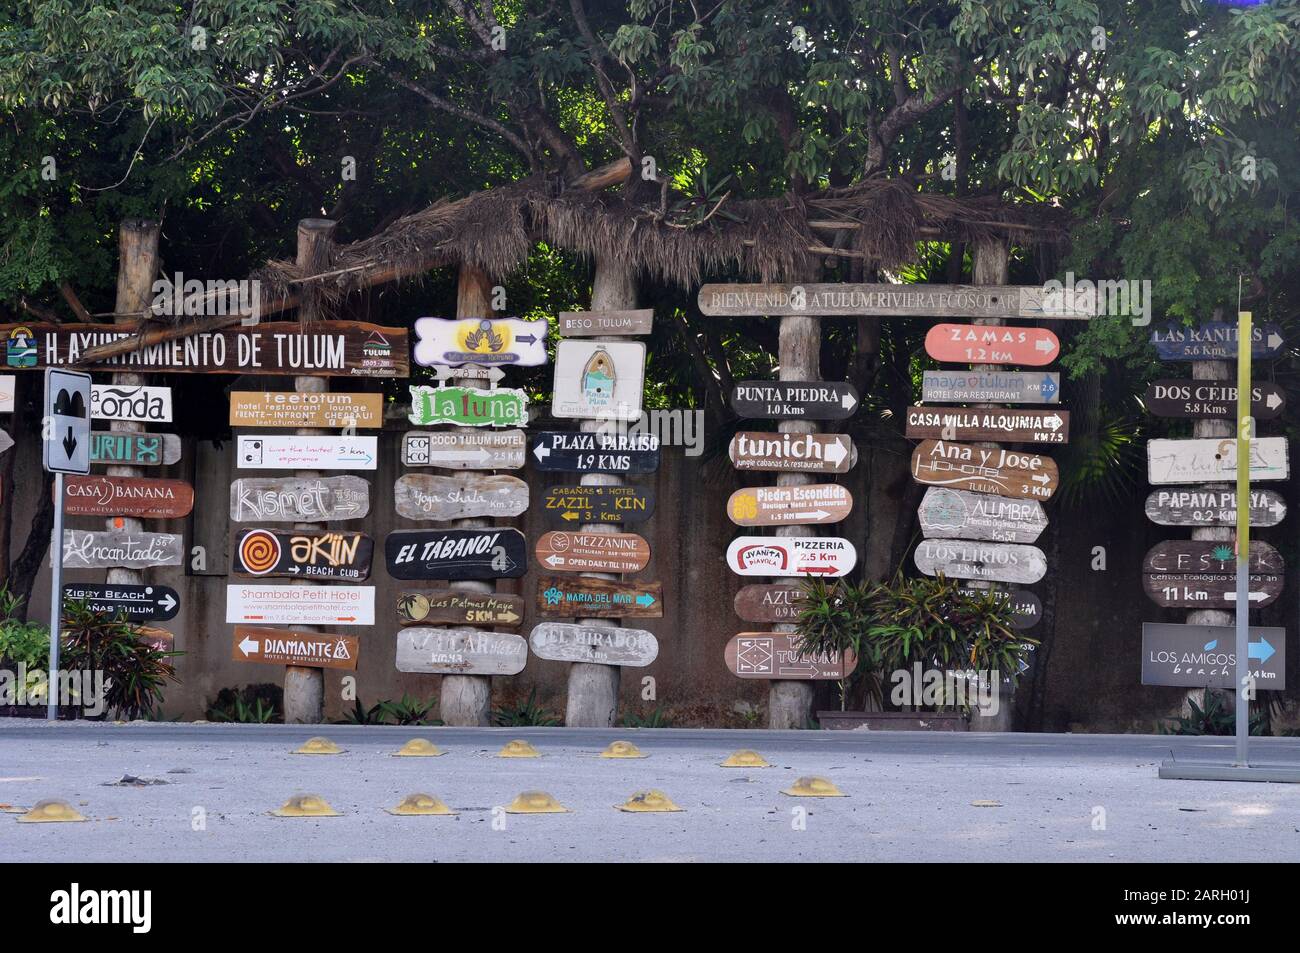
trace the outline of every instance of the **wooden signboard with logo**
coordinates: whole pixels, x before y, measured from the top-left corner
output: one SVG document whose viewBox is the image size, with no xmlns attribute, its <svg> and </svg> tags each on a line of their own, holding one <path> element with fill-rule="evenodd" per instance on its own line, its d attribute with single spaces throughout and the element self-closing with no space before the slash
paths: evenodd
<svg viewBox="0 0 1300 953">
<path fill-rule="evenodd" d="M 229 424 L 233 426 L 341 429 L 350 427 L 360 429 L 380 429 L 383 425 L 384 395 L 380 393 L 302 392 L 261 392 L 235 391 L 230 394 Z"/>
<path fill-rule="evenodd" d="M 1177 418 L 1222 418 L 1235 419 L 1237 412 L 1237 388 L 1235 382 L 1208 380 L 1158 380 L 1148 385 L 1144 400 L 1147 410 L 1155 416 Z M 1254 383 L 1252 387 L 1250 414 L 1259 419 L 1276 418 L 1281 413 L 1285 403 L 1284 395 L 1277 385 L 1266 383 Z"/>
<path fill-rule="evenodd" d="M 642 341 L 607 342 L 603 341 L 561 340 L 556 348 L 555 373 L 551 413 L 558 418 L 607 419 L 635 421 L 641 417 L 646 348 Z"/>
<path fill-rule="evenodd" d="M 370 573 L 374 545 L 372 538 L 364 533 L 309 530 L 291 530 L 248 529 L 235 532 L 231 545 L 232 575 L 258 577 L 277 577 L 356 581 L 366 580 Z"/>
<path fill-rule="evenodd" d="M 192 511 L 194 500 L 194 490 L 186 481 L 179 480 L 120 477 L 68 475 L 64 482 L 64 513 L 71 516 L 132 516 L 146 518 L 171 519 L 184 517 Z"/>
<path fill-rule="evenodd" d="M 369 483 L 356 475 L 313 478 L 244 478 L 233 481 L 230 490 L 230 520 L 237 522 L 323 522 L 364 518 L 369 510 Z"/>
<path fill-rule="evenodd" d="M 1143 573 L 1143 586 L 1148 596 L 1159 606 L 1171 608 L 1199 608 L 1233 609 L 1236 605 L 1236 578 L 1235 571 L 1224 573 Z M 1248 578 L 1248 599 L 1250 609 L 1261 608 L 1271 604 L 1281 595 L 1284 587 L 1284 577 L 1279 574 L 1252 574 Z"/>
<path fill-rule="evenodd" d="M 870 283 L 745 284 L 702 284 L 697 300 L 701 313 L 709 316 L 794 315 L 858 317 L 863 316 L 976 319 L 981 318 L 1062 319 L 1089 320 L 1095 316 L 1095 308 L 1089 309 L 1071 295 L 1051 292 L 1043 286 L 994 286 Z"/>
<path fill-rule="evenodd" d="M 732 540 L 728 547 L 726 558 L 728 567 L 739 576 L 806 576 L 837 577 L 849 574 L 856 562 L 856 550 L 849 540 L 838 537 L 786 537 L 740 536 Z"/>
<path fill-rule="evenodd" d="M 163 466 L 177 463 L 181 456 L 181 443 L 179 437 L 173 434 L 155 433 L 134 433 L 111 431 L 92 431 L 90 435 L 90 462 L 95 465 Z"/>
<path fill-rule="evenodd" d="M 522 621 L 525 601 L 523 596 L 504 593 L 479 593 L 454 590 L 401 590 L 397 600 L 397 618 L 401 625 L 434 624 L 516 626 Z"/>
<path fill-rule="evenodd" d="M 650 309 L 573 312 L 560 312 L 557 318 L 561 335 L 566 337 L 636 335 L 649 335 L 652 331 L 654 311 Z"/>
<path fill-rule="evenodd" d="M 113 384 L 93 384 L 91 395 L 91 418 L 96 420 L 141 422 L 146 423 L 170 423 L 173 419 L 171 387 L 125 386 Z"/>
<path fill-rule="evenodd" d="M 1236 570 L 1237 557 L 1233 543 L 1202 540 L 1171 540 L 1159 543 L 1148 550 L 1143 562 L 1142 571 L 1146 573 L 1198 573 L 1233 574 Z M 1248 573 L 1283 575 L 1285 567 L 1281 554 L 1271 544 L 1258 540 L 1251 540 L 1248 562 Z"/>
<path fill-rule="evenodd" d="M 794 486 L 746 487 L 732 493 L 727 504 L 727 514 L 733 523 L 743 526 L 821 524 L 840 522 L 849 515 L 853 504 L 852 496 L 847 488 L 838 484 L 809 484 Z"/>
<path fill-rule="evenodd" d="M 522 389 L 510 388 L 480 389 L 462 386 L 447 386 L 409 385 L 411 408 L 408 418 L 413 425 L 424 426 L 443 424 L 478 427 L 525 427 L 528 423 L 528 402 L 526 393 Z"/>
<path fill-rule="evenodd" d="M 1059 340 L 1053 332 L 1044 328 L 1016 326 L 969 325 L 944 323 L 933 326 L 927 333 L 925 340 L 925 352 L 936 361 L 951 363 L 986 364 L 1006 364 L 1030 366 L 1046 366 L 1059 357 Z"/>
<path fill-rule="evenodd" d="M 164 621 L 174 618 L 179 611 L 180 599 L 176 590 L 166 586 L 152 585 L 88 583 L 63 584 L 63 601 L 84 601 L 92 611 L 102 611 L 114 616 L 119 616 L 133 622 Z"/>
<path fill-rule="evenodd" d="M 402 450 L 402 463 L 408 467 L 435 467 L 445 469 L 477 469 L 481 470 L 520 469 L 524 466 L 527 440 L 523 430 L 513 430 L 464 432 L 445 431 L 431 432 L 409 432 L 403 435 Z"/>
<path fill-rule="evenodd" d="M 242 435 L 237 437 L 236 466 L 243 469 L 364 470 L 377 469 L 377 436 L 289 435 Z"/>
<path fill-rule="evenodd" d="M 583 433 L 579 432 L 545 431 L 534 435 L 531 452 L 535 465 L 540 471 L 595 472 L 626 474 L 639 474 L 656 472 L 660 459 L 660 447 L 658 435 L 644 431 Z"/>
<path fill-rule="evenodd" d="M 733 600 L 734 611 L 742 620 L 752 622 L 794 622 L 801 611 L 802 588 L 798 585 L 776 584 L 749 584 L 739 590 Z"/>
<path fill-rule="evenodd" d="M 1031 591 L 1020 589 L 979 589 L 959 587 L 958 591 L 967 597 L 980 599 L 991 598 L 1009 603 L 1013 616 L 1011 621 L 1012 627 L 1018 630 L 1028 630 L 1040 622 L 1042 615 L 1042 604 L 1038 597 Z"/>
<path fill-rule="evenodd" d="M 1195 439 L 1152 439 L 1147 442 L 1148 465 L 1148 482 L 1156 485 L 1190 483 L 1236 482 L 1237 442 L 1234 438 L 1199 438 Z M 1249 478 L 1250 482 L 1284 480 L 1289 476 L 1288 446 L 1286 438 L 1280 437 L 1253 438 L 1249 444 Z"/>
<path fill-rule="evenodd" d="M 395 481 L 393 495 L 396 512 L 407 519 L 443 521 L 475 517 L 507 518 L 523 513 L 529 506 L 529 486 L 524 481 L 512 476 L 470 472 L 453 475 L 405 474 Z"/>
<path fill-rule="evenodd" d="M 540 624 L 533 629 L 528 640 L 532 652 L 540 658 L 553 661 L 594 663 L 632 667 L 643 667 L 652 663 L 658 655 L 658 644 L 654 635 L 648 631 L 639 629 L 566 623 L 549 622 Z"/>
<path fill-rule="evenodd" d="M 740 417 L 748 419 L 780 419 L 841 420 L 852 416 L 858 407 L 859 397 L 853 385 L 847 382 L 805 381 L 744 381 L 734 385 L 731 396 L 731 406 Z"/>
<path fill-rule="evenodd" d="M 95 569 L 117 567 L 142 569 L 157 566 L 182 566 L 184 550 L 182 535 L 146 532 L 98 532 L 69 529 L 64 531 L 63 567 L 71 569 Z"/>
<path fill-rule="evenodd" d="M 389 576 L 405 580 L 446 580 L 516 578 L 524 575 L 527 569 L 525 538 L 519 530 L 508 528 L 486 528 L 482 529 L 404 530 L 391 532 L 385 539 L 385 560 Z"/>
<path fill-rule="evenodd" d="M 616 618 L 658 618 L 663 616 L 662 586 L 659 582 L 623 582 L 580 576 L 542 575 L 537 578 L 536 609 L 544 617 Z"/>
<path fill-rule="evenodd" d="M 632 573 L 641 571 L 648 564 L 651 554 L 649 543 L 642 537 L 633 533 L 613 533 L 607 534 L 563 531 L 551 531 L 542 535 L 536 543 L 534 555 L 542 567 L 553 572 L 583 572 Z"/>
<path fill-rule="evenodd" d="M 1199 326 L 1170 325 L 1152 330 L 1150 339 L 1161 361 L 1229 360 L 1236 358 L 1238 329 L 1236 322 L 1207 322 Z M 1254 359 L 1271 359 L 1278 356 L 1286 340 L 1279 325 L 1271 323 L 1252 324 L 1251 354 Z"/>
<path fill-rule="evenodd" d="M 247 626 L 235 626 L 231 656 L 234 661 L 356 671 L 359 653 L 359 640 L 356 636 Z"/>
<path fill-rule="evenodd" d="M 982 447 L 948 441 L 925 440 L 914 449 L 912 460 L 912 474 L 917 481 L 924 484 L 1017 498 L 1049 499 L 1056 488 L 1059 476 L 1057 466 L 1049 456 L 997 447 Z"/>
<path fill-rule="evenodd" d="M 1047 527 L 1048 521 L 1042 505 L 1035 500 L 1013 499 L 997 495 L 940 487 L 931 487 L 927 491 L 918 509 L 919 521 L 925 538 L 956 538 L 1033 544 Z"/>
<path fill-rule="evenodd" d="M 850 436 L 841 434 L 800 434 L 759 431 L 741 431 L 734 435 L 729 445 L 729 457 L 736 470 L 748 471 L 846 473 L 856 463 L 857 453 Z"/>
<path fill-rule="evenodd" d="M 1175 526 L 1236 526 L 1236 495 L 1234 490 L 1202 487 L 1155 489 L 1146 499 L 1145 510 L 1148 519 L 1160 525 Z M 1286 515 L 1286 503 L 1280 494 L 1272 490 L 1252 489 L 1249 496 L 1249 518 L 1251 527 L 1269 527 L 1279 524 Z"/>
<path fill-rule="evenodd" d="M 414 326 L 417 338 L 413 353 L 416 363 L 423 366 L 443 365 L 456 366 L 471 363 L 483 366 L 509 365 L 536 366 L 547 362 L 546 341 L 548 325 L 544 318 L 531 321 L 514 318 L 478 318 L 446 319 L 423 317 L 416 320 Z"/>
<path fill-rule="evenodd" d="M 905 436 L 910 439 L 942 439 L 962 441 L 1001 441 L 1017 443 L 1066 444 L 1069 438 L 1069 411 L 1050 410 L 983 408 L 955 408 L 912 406 L 906 410 Z"/>
<path fill-rule="evenodd" d="M 914 563 L 919 570 L 929 576 L 943 575 L 951 579 L 971 579 L 1031 584 L 1040 580 L 1046 574 L 1047 566 L 1044 553 L 1036 547 L 1028 545 L 955 539 L 925 539 L 920 542 L 914 554 Z"/>
<path fill-rule="evenodd" d="M 413 626 L 398 631 L 396 643 L 396 667 L 398 671 L 416 673 L 497 676 L 517 675 L 527 663 L 528 645 L 522 637 L 516 634 L 487 631 L 467 627 L 449 628 L 436 628 Z"/>
<path fill-rule="evenodd" d="M 1055 404 L 1059 402 L 1060 389 L 1059 372 L 1031 372 L 939 370 L 923 372 L 922 399 L 927 403 L 993 402 L 1019 404 Z"/>
<path fill-rule="evenodd" d="M 743 632 L 732 638 L 725 647 L 724 654 L 728 671 L 740 678 L 789 680 L 842 680 L 856 668 L 856 657 L 851 650 L 835 655 L 826 654 L 813 656 L 801 654 L 795 646 L 796 634 L 783 632 Z"/>
<path fill-rule="evenodd" d="M 543 512 L 566 523 L 575 525 L 603 523 L 642 523 L 653 514 L 655 500 L 653 487 L 564 485 L 548 487 L 542 499 Z"/>
</svg>

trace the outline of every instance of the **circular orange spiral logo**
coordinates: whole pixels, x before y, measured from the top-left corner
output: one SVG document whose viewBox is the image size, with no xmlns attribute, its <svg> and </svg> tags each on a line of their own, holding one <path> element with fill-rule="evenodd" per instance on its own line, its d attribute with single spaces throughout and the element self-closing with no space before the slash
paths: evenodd
<svg viewBox="0 0 1300 953">
<path fill-rule="evenodd" d="M 263 530 L 253 530 L 246 533 L 240 541 L 238 550 L 241 562 L 248 573 L 254 575 L 263 575 L 272 571 L 279 562 L 281 552 L 280 545 L 273 533 Z"/>
</svg>

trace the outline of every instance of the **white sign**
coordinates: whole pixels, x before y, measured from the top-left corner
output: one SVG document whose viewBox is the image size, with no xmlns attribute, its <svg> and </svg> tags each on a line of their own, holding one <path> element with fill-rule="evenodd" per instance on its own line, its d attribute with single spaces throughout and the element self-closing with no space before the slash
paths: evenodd
<svg viewBox="0 0 1300 953">
<path fill-rule="evenodd" d="M 284 584 L 246 583 L 227 585 L 226 623 L 233 624 L 276 625 L 374 625 L 375 587 L 342 585 L 306 586 Z"/>
<path fill-rule="evenodd" d="M 238 437 L 236 466 L 242 469 L 362 470 L 375 470 L 377 466 L 377 436 L 337 436 L 251 435 Z"/>
<path fill-rule="evenodd" d="M 829 577 L 843 576 L 852 571 L 856 562 L 856 550 L 850 541 L 839 537 L 794 537 L 738 536 L 729 545 L 726 557 L 728 565 L 734 573 L 744 576 L 792 577 L 806 575 Z"/>
<path fill-rule="evenodd" d="M 46 472 L 57 473 L 88 474 L 90 470 L 89 450 L 91 385 L 91 375 L 84 373 L 46 368 L 44 415 L 49 424 L 49 438 L 43 440 L 43 464 Z"/>
<path fill-rule="evenodd" d="M 1235 481 L 1237 465 L 1237 441 L 1233 438 L 1202 438 L 1198 439 L 1153 439 L 1148 442 L 1148 479 L 1151 484 L 1209 483 Z M 1249 444 L 1249 480 L 1254 481 L 1285 480 L 1289 475 L 1287 441 L 1283 436 L 1252 439 Z"/>
<path fill-rule="evenodd" d="M 495 319 L 489 318 L 445 319 L 423 317 L 416 320 L 414 327 L 418 339 L 414 348 L 414 360 L 421 365 L 459 365 L 469 363 L 484 365 L 508 364 L 524 366 L 543 365 L 547 359 L 545 343 L 549 325 L 545 319 L 529 321 L 512 318 Z"/>
<path fill-rule="evenodd" d="M 150 423 L 160 423 L 173 422 L 171 387 L 137 386 L 133 387 L 110 384 L 93 384 L 91 398 L 91 419 L 118 421 L 132 421 Z"/>
<path fill-rule="evenodd" d="M 10 413 L 14 412 L 15 406 L 15 381 L 16 379 L 14 375 L 0 375 L 0 413 Z"/>
<path fill-rule="evenodd" d="M 641 414 L 646 348 L 644 342 L 608 342 L 573 340 L 562 340 L 557 346 L 552 412 L 558 418 L 638 420 Z"/>
</svg>

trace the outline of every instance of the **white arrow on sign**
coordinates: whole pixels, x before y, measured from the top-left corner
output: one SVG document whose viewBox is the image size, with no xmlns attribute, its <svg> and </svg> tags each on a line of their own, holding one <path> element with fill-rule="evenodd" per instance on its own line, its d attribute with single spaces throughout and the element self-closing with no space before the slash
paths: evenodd
<svg viewBox="0 0 1300 953">
<path fill-rule="evenodd" d="M 1034 482 L 1038 482 L 1044 485 L 1050 482 L 1050 477 L 1046 474 L 1036 474 L 1029 479 Z"/>
<path fill-rule="evenodd" d="M 545 460 L 549 456 L 551 452 L 550 448 L 539 443 L 534 449 L 534 454 L 539 461 Z"/>
<path fill-rule="evenodd" d="M 158 605 L 166 611 L 169 611 L 176 607 L 177 603 L 176 599 L 169 593 L 164 595 L 162 599 L 158 600 Z"/>
<path fill-rule="evenodd" d="M 257 652 L 259 648 L 259 643 L 246 636 L 238 645 L 245 657 Z"/>
<path fill-rule="evenodd" d="M 1270 349 L 1277 349 L 1284 343 L 1284 339 L 1274 331 L 1268 338 L 1268 345 Z"/>
<path fill-rule="evenodd" d="M 847 456 L 848 451 L 840 442 L 836 441 L 827 446 L 824 456 L 827 462 L 833 464 L 838 464 Z"/>
<path fill-rule="evenodd" d="M 1282 405 L 1283 401 L 1280 395 L 1276 393 L 1270 392 L 1266 399 L 1266 406 L 1270 409 L 1275 409 Z"/>
<path fill-rule="evenodd" d="M 833 514 L 821 509 L 815 511 L 799 513 L 794 514 L 794 518 L 801 520 L 813 520 L 826 519 Z"/>
<path fill-rule="evenodd" d="M 1043 338 L 1036 341 L 1034 346 L 1036 351 L 1049 352 L 1055 350 L 1056 346 L 1052 341 L 1045 338 Z"/>
<path fill-rule="evenodd" d="M 1044 418 L 1043 422 L 1054 432 L 1058 431 L 1064 424 L 1063 420 L 1058 414 L 1054 414 L 1050 417 Z"/>
<path fill-rule="evenodd" d="M 842 397 L 841 401 L 842 407 L 846 410 L 851 410 L 856 405 L 857 401 L 855 397 L 852 394 L 846 393 Z"/>
<path fill-rule="evenodd" d="M 565 561 L 564 557 L 560 556 L 557 554 L 553 554 L 548 556 L 545 561 L 552 566 L 557 566 L 562 565 Z"/>
<path fill-rule="evenodd" d="M 1248 602 L 1262 601 L 1267 598 L 1267 593 L 1261 592 L 1248 592 Z M 1226 601 L 1235 602 L 1237 594 L 1234 590 L 1223 593 L 1223 597 Z"/>
</svg>

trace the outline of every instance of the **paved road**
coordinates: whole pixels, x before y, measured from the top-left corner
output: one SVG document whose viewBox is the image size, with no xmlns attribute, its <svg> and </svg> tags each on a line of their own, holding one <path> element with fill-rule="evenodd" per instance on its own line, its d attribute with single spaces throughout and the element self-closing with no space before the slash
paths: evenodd
<svg viewBox="0 0 1300 953">
<path fill-rule="evenodd" d="M 656 730 L 496 729 L 258 726 L 135 723 L 53 725 L 21 719 L 0 722 L 0 803 L 26 806 L 46 797 L 67 799 L 92 821 L 85 825 L 18 825 L 14 815 L 0 815 L 0 849 L 8 860 L 118 861 L 122 860 L 723 861 L 897 860 L 912 861 L 1294 861 L 1300 854 L 1300 785 L 1158 781 L 1155 770 L 1163 759 L 1210 760 L 1231 755 L 1231 740 L 1144 736 Z M 289 797 L 304 791 L 322 795 L 343 817 L 284 820 L 267 815 Z M 383 812 L 414 790 L 438 795 L 460 813 L 455 817 L 396 817 Z M 524 789 L 548 791 L 573 813 L 525 816 L 496 812 Z M 634 792 L 661 788 L 686 812 L 635 816 L 612 809 Z M 849 796 L 841 799 L 795 799 L 779 793 L 802 774 L 829 778 Z M 1300 764 L 1300 738 L 1254 741 L 1257 761 Z M 428 737 L 449 753 L 433 760 L 389 757 L 407 738 Z M 716 765 L 732 750 L 756 748 L 775 766 L 766 770 L 724 769 Z M 615 738 L 633 739 L 649 757 L 639 761 L 601 760 L 598 751 Z M 309 757 L 289 753 L 314 734 L 326 734 L 347 751 L 339 756 Z M 528 739 L 544 753 L 538 760 L 499 760 L 494 753 L 511 738 Z M 107 786 L 125 774 L 168 782 L 146 787 Z"/>
</svg>

